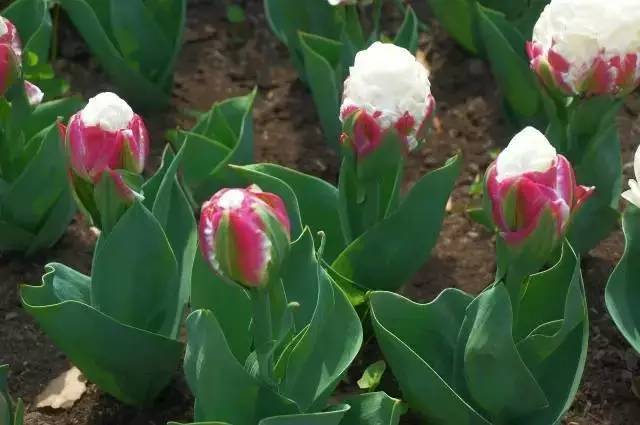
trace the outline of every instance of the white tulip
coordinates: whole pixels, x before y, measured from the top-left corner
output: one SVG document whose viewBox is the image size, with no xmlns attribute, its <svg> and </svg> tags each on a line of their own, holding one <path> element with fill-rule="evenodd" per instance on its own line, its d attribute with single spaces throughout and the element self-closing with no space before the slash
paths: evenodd
<svg viewBox="0 0 640 425">
<path fill-rule="evenodd" d="M 106 131 L 113 132 L 126 129 L 134 116 L 133 110 L 125 101 L 115 94 L 110 92 L 103 92 L 91 98 L 80 114 L 83 124 L 87 127 L 97 126 Z"/>
</svg>

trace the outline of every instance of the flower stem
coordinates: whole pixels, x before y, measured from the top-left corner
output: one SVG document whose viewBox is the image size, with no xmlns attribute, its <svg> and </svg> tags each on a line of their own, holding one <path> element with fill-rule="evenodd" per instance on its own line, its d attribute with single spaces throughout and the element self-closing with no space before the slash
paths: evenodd
<svg viewBox="0 0 640 425">
<path fill-rule="evenodd" d="M 269 292 L 267 288 L 256 288 L 251 290 L 251 295 L 253 311 L 253 329 L 254 345 L 258 363 L 259 375 L 263 382 L 271 386 L 275 386 L 275 382 L 273 376 L 274 367 L 273 356 L 273 343 L 274 345 L 270 300 Z"/>
</svg>

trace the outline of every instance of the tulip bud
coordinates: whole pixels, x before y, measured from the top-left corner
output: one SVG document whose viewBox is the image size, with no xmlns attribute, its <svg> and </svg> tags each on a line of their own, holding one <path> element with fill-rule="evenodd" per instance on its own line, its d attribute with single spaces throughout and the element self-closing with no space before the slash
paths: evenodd
<svg viewBox="0 0 640 425">
<path fill-rule="evenodd" d="M 353 131 L 345 131 L 341 139 L 342 144 L 355 152 L 358 159 L 366 156 L 380 145 L 383 133 L 393 130 L 408 151 L 414 149 L 423 138 L 425 126 L 435 107 L 435 100 L 431 94 L 428 70 L 406 49 L 387 43 L 376 42 L 367 49 L 357 53 L 354 64 L 350 69 L 350 76 L 345 80 L 342 106 L 340 112 L 340 118 L 344 123 L 350 118 L 354 119 Z"/>
<path fill-rule="evenodd" d="M 142 172 L 149 152 L 149 137 L 143 121 L 138 115 L 134 113 L 128 104 L 114 93 L 104 92 L 90 99 L 84 109 L 72 116 L 66 130 L 65 145 L 69 155 L 72 174 L 88 182 L 97 183 L 106 170 L 124 170 L 138 174 Z"/>
<path fill-rule="evenodd" d="M 207 262 L 211 265 L 215 272 L 247 287 L 262 287 L 267 284 L 280 265 L 288 250 L 290 238 L 290 224 L 284 203 L 281 198 L 274 194 L 263 192 L 256 185 L 243 189 L 222 189 L 212 196 L 202 207 L 199 228 L 200 248 Z"/>
<path fill-rule="evenodd" d="M 544 215 L 549 214 L 553 223 L 545 237 L 552 238 L 552 245 L 561 240 L 565 233 L 571 217 L 592 193 L 594 189 L 577 185 L 572 167 L 564 156 L 559 155 L 543 134 L 529 126 L 514 137 L 507 147 L 500 154 L 497 159 L 487 170 L 486 183 L 494 221 L 506 243 L 511 246 L 518 246 L 537 230 Z"/>
<path fill-rule="evenodd" d="M 532 41 L 527 44 L 527 50 L 532 67 L 544 84 L 569 96 L 580 95 L 602 95 L 606 94 L 623 95 L 635 89 L 640 82 L 640 10 L 636 0 L 553 0 L 543 11 L 534 28 Z"/>
<path fill-rule="evenodd" d="M 44 98 L 44 94 L 39 87 L 33 84 L 28 81 L 24 81 L 24 87 L 25 91 L 28 101 L 31 106 L 36 106 L 40 104 Z"/>
<path fill-rule="evenodd" d="M 22 45 L 17 30 L 15 26 L 12 22 L 5 18 L 0 16 L 0 44 L 9 46 L 13 51 L 16 56 L 21 60 L 22 52 Z"/>
<path fill-rule="evenodd" d="M 628 182 L 629 188 L 630 189 L 622 193 L 622 197 L 640 209 L 640 186 L 638 182 L 640 179 L 640 148 L 638 148 L 635 153 L 634 158 L 634 168 L 635 180 L 631 178 Z"/>
</svg>

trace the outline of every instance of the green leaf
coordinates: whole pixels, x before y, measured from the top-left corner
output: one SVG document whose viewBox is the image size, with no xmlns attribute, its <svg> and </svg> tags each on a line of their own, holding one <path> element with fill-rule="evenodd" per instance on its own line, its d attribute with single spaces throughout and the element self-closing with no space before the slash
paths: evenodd
<svg viewBox="0 0 640 425">
<path fill-rule="evenodd" d="M 106 238 L 100 241 L 100 247 L 94 260 L 93 269 L 91 298 L 92 304 L 97 310 L 127 325 L 174 338 L 178 323 L 182 318 L 179 303 L 180 285 L 176 259 L 159 221 L 137 201 L 123 216 Z"/>
<path fill-rule="evenodd" d="M 470 0 L 430 0 L 429 4 L 435 16 L 442 25 L 457 42 L 472 53 L 478 53 L 483 49 L 480 47 L 481 41 L 477 39 L 475 31 L 475 17 L 474 2 Z"/>
<path fill-rule="evenodd" d="M 158 0 L 142 2 L 141 0 L 58 0 L 104 69 L 128 100 L 140 108 L 148 110 L 162 108 L 168 104 L 174 66 L 181 42 L 186 10 L 186 0 Z"/>
<path fill-rule="evenodd" d="M 506 287 L 500 284 L 484 292 L 469 306 L 466 320 L 471 320 L 470 324 L 471 330 L 464 349 L 464 372 L 469 393 L 478 406 L 490 416 L 495 423 L 507 423 L 525 415 L 546 408 L 549 404 L 543 391 L 530 371 L 526 366 L 519 354 L 512 336 L 512 311 L 510 297 Z"/>
<path fill-rule="evenodd" d="M 183 351 L 182 344 L 174 340 L 123 324 L 87 305 L 86 294 L 87 277 L 58 264 L 49 264 L 41 286 L 21 286 L 21 298 L 25 310 L 34 317 L 42 329 L 82 372 L 85 377 L 106 392 L 126 403 L 138 405 L 149 404 L 169 382 L 173 376 Z"/>
<path fill-rule="evenodd" d="M 343 401 L 351 407 L 345 416 L 342 423 L 344 425 L 399 425 L 400 417 L 406 410 L 400 400 L 389 397 L 385 392 L 375 392 L 349 397 Z"/>
<path fill-rule="evenodd" d="M 300 33 L 300 44 L 304 60 L 304 68 L 327 144 L 336 150 L 339 150 L 340 123 L 339 116 L 341 87 L 342 83 L 341 43 L 314 34 Z"/>
<path fill-rule="evenodd" d="M 373 363 L 366 368 L 363 373 L 361 378 L 357 382 L 358 387 L 363 390 L 374 391 L 378 387 L 386 369 L 386 363 L 382 360 Z"/>
<path fill-rule="evenodd" d="M 528 60 L 525 55 L 525 47 L 526 41 L 518 31 L 499 13 L 477 5 L 478 27 L 484 43 L 486 52 L 494 74 L 507 103 L 518 116 L 518 120 L 527 123 L 533 122 L 542 110 L 542 103 L 539 86 L 533 73 L 530 68 Z"/>
<path fill-rule="evenodd" d="M 418 19 L 412 7 L 408 6 L 406 10 L 405 16 L 402 24 L 393 42 L 396 45 L 404 48 L 408 50 L 413 54 L 416 53 L 418 46 Z"/>
<path fill-rule="evenodd" d="M 247 292 L 237 284 L 224 279 L 212 271 L 211 267 L 204 259 L 203 255 L 196 255 L 192 275 L 191 298 L 191 310 L 207 309 L 212 311 L 218 319 L 219 325 L 222 329 L 230 349 L 239 363 L 244 363 L 249 353 L 252 340 L 250 329 L 252 311 L 249 297 Z"/>
<path fill-rule="evenodd" d="M 327 261 L 332 262 L 345 247 L 345 241 L 341 230 L 340 219 L 337 211 L 338 197 L 338 192 L 335 187 L 323 180 L 316 177 L 304 174 L 298 171 L 275 164 L 264 163 L 252 165 L 253 169 L 281 180 L 287 184 L 294 192 L 298 203 L 302 223 L 309 227 L 313 233 L 324 232 L 326 239 L 323 258 Z"/>
<path fill-rule="evenodd" d="M 557 265 L 548 270 L 532 276 L 522 300 L 519 321 L 524 320 L 527 314 L 541 316 L 537 321 L 539 325 L 518 343 L 518 350 L 528 367 L 534 374 L 538 383 L 543 390 L 549 402 L 549 407 L 530 416 L 523 424 L 528 425 L 542 425 L 550 423 L 558 423 L 570 407 L 577 392 L 586 362 L 589 325 L 588 321 L 587 306 L 578 257 L 569 245 L 565 243 L 561 258 Z M 535 325 L 536 321 L 528 320 L 530 324 Z"/>
<path fill-rule="evenodd" d="M 405 399 L 430 422 L 448 424 L 492 425 L 457 393 L 451 385 L 454 363 L 453 359 L 459 333 L 468 305 L 472 302 L 472 297 L 456 289 L 446 289 L 432 303 L 419 305 L 397 294 L 388 292 L 374 292 L 370 294 L 371 318 L 377 341 L 399 384 Z"/>
<path fill-rule="evenodd" d="M 333 406 L 322 412 L 287 415 L 266 418 L 260 421 L 257 425 L 337 425 L 341 424 L 345 414 L 349 411 L 350 407 L 345 404 L 340 404 L 342 405 Z"/>
<path fill-rule="evenodd" d="M 23 43 L 23 49 L 26 58 L 29 53 L 35 54 L 41 60 L 45 62 L 49 61 L 49 53 L 51 41 L 52 24 L 47 2 L 43 0 L 15 0 L 2 12 L 2 16 L 10 20 L 16 27 Z M 25 63 L 27 72 L 29 68 L 29 62 Z"/>
<path fill-rule="evenodd" d="M 622 164 L 621 149 L 616 120 L 621 103 L 606 97 L 597 97 L 592 99 L 581 101 L 573 108 L 567 130 L 568 139 L 566 151 L 561 149 L 561 153 L 565 154 L 574 167 L 578 184 L 589 186 L 595 186 L 596 190 L 574 216 L 569 231 L 569 241 L 579 253 L 585 253 L 611 233 L 619 221 L 618 205 L 622 187 Z"/>
<path fill-rule="evenodd" d="M 197 248 L 197 242 L 196 221 L 188 200 L 179 183 L 176 176 L 184 150 L 184 146 L 175 157 L 165 173 L 154 202 L 152 212 L 162 227 L 165 233 L 177 262 L 178 271 L 180 275 L 180 289 L 178 303 L 178 309 L 183 310 L 189 300 L 192 270 Z M 176 335 L 181 321 L 179 320 L 175 322 L 176 327 L 171 333 Z M 182 317 L 182 311 L 177 314 Z"/>
<path fill-rule="evenodd" d="M 30 140 L 38 133 L 51 125 L 51 123 L 59 119 L 64 122 L 72 115 L 82 108 L 84 102 L 80 98 L 74 97 L 69 97 L 43 103 L 37 106 L 33 111 L 29 117 L 28 124 L 23 130 L 26 140 Z"/>
<path fill-rule="evenodd" d="M 636 276 L 640 276 L 640 265 L 634 261 L 640 251 L 640 210 L 634 206 L 630 205 L 625 212 L 623 220 L 623 226 L 626 242 L 624 254 L 609 279 L 605 293 L 605 299 L 607 308 L 618 328 L 634 349 L 640 353 L 640 312 L 636 305 L 640 299 L 640 279 Z"/>
<path fill-rule="evenodd" d="M 185 182 L 198 202 L 203 202 L 215 192 L 225 186 L 233 186 L 238 184 L 224 166 L 228 164 L 244 165 L 253 162 L 253 130 L 252 109 L 256 94 L 256 89 L 248 95 L 229 99 L 219 103 L 214 104 L 208 112 L 200 116 L 197 122 L 189 132 L 180 132 L 177 142 L 179 146 L 186 145 L 184 154 L 182 170 Z"/>
<path fill-rule="evenodd" d="M 260 385 L 243 367 L 230 350 L 223 332 L 214 314 L 208 310 L 197 310 L 187 318 L 188 340 L 184 363 L 185 375 L 190 388 L 195 397 L 194 416 L 195 421 L 216 421 L 227 422 L 234 425 L 254 425 L 264 418 L 280 415 L 298 413 L 295 404 L 267 388 Z"/>
<path fill-rule="evenodd" d="M 342 252 L 331 266 L 335 271 L 360 286 L 372 289 L 397 289 L 413 276 L 425 262 L 437 240 L 444 215 L 445 206 L 461 167 L 460 157 L 453 157 L 441 168 L 431 172 L 419 180 L 395 212 L 358 238 Z M 389 238 L 393 238 L 392 245 Z"/>
<path fill-rule="evenodd" d="M 40 249 L 49 248 L 62 236 L 74 213 L 75 209 L 69 190 L 66 169 L 66 159 L 56 126 L 54 124 L 35 137 L 43 139 L 32 141 L 38 149 L 24 171 L 6 190 L 0 197 L 0 223 L 4 222 L 7 229 L 0 234 L 0 247 L 5 246 L 9 249 L 27 250 L 31 253 Z M 31 239 L 27 237 L 28 233 L 34 236 Z"/>
<path fill-rule="evenodd" d="M 305 328 L 300 331 L 302 335 L 292 350 L 286 356 L 286 370 L 283 380 L 279 387 L 279 392 L 294 401 L 303 412 L 318 410 L 325 406 L 327 400 L 357 354 L 362 343 L 362 329 L 359 318 L 347 298 L 337 287 L 323 268 L 315 260 L 315 268 L 317 276 L 317 297 L 314 301 L 304 290 L 314 283 L 308 269 L 297 279 L 287 279 L 284 283 L 288 302 L 297 302 L 302 306 L 316 305 L 313 314 Z M 315 252 L 310 232 L 307 228 L 300 240 L 308 251 L 307 256 L 313 256 Z M 314 264 L 307 262 L 312 270 Z M 321 344 L 324 349 L 317 349 Z"/>
</svg>

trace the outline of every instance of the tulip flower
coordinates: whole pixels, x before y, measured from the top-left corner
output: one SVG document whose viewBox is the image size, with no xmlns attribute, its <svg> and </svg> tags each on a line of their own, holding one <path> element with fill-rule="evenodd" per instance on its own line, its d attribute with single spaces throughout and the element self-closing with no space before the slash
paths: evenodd
<svg viewBox="0 0 640 425">
<path fill-rule="evenodd" d="M 500 154 L 497 159 L 488 169 L 486 178 L 487 190 L 494 221 L 506 243 L 511 246 L 518 246 L 537 230 L 544 214 L 550 213 L 553 223 L 550 237 L 556 242 L 562 239 L 572 216 L 592 193 L 594 188 L 577 185 L 572 167 L 565 157 L 556 153 L 555 149 L 541 132 L 529 126 L 514 137 L 507 147 Z"/>
<path fill-rule="evenodd" d="M 374 0 L 328 0 L 329 4 L 333 6 L 346 5 L 357 5 L 355 4 L 367 5 L 371 4 Z"/>
<path fill-rule="evenodd" d="M 344 123 L 351 117 L 354 121 L 352 131 L 344 131 L 341 142 L 354 151 L 359 159 L 366 156 L 380 146 L 383 134 L 393 130 L 408 151 L 414 149 L 424 136 L 423 130 L 435 107 L 435 102 L 430 89 L 429 72 L 408 50 L 388 43 L 376 42 L 367 49 L 357 53 L 354 64 L 344 85 L 343 101 L 340 112 L 340 118 Z"/>
<path fill-rule="evenodd" d="M 222 189 L 215 194 L 202 206 L 199 230 L 200 247 L 205 258 L 216 273 L 247 287 L 254 288 L 264 287 L 278 268 L 288 249 L 290 237 L 290 224 L 283 200 L 276 195 L 262 191 L 254 185 L 244 189 Z"/>
<path fill-rule="evenodd" d="M 623 198 L 637 207 L 640 208 L 640 186 L 638 182 L 640 179 L 640 148 L 638 148 L 635 153 L 634 158 L 634 168 L 635 180 L 631 178 L 628 182 L 629 188 L 630 189 L 622 193 Z"/>
<path fill-rule="evenodd" d="M 22 49 L 21 41 L 17 32 L 15 25 L 5 18 L 0 16 L 0 95 L 4 95 L 9 88 L 19 76 L 21 67 Z M 41 103 L 44 96 L 43 92 L 35 85 L 25 80 L 24 85 L 25 92 L 30 105 L 35 106 Z"/>
<path fill-rule="evenodd" d="M 142 172 L 149 152 L 149 137 L 142 118 L 133 112 L 129 105 L 114 93 L 104 92 L 90 99 L 84 109 L 72 116 L 65 132 L 65 146 L 69 154 L 71 171 L 75 176 L 91 183 L 97 183 L 105 171 L 124 170 L 138 174 Z"/>
<path fill-rule="evenodd" d="M 567 96 L 584 95 L 602 95 L 606 94 L 621 95 L 631 92 L 640 82 L 640 9 L 636 0 L 553 0 L 543 11 L 534 28 L 532 40 L 527 45 L 527 51 L 531 61 L 531 66 L 546 86 L 559 90 Z"/>
</svg>

